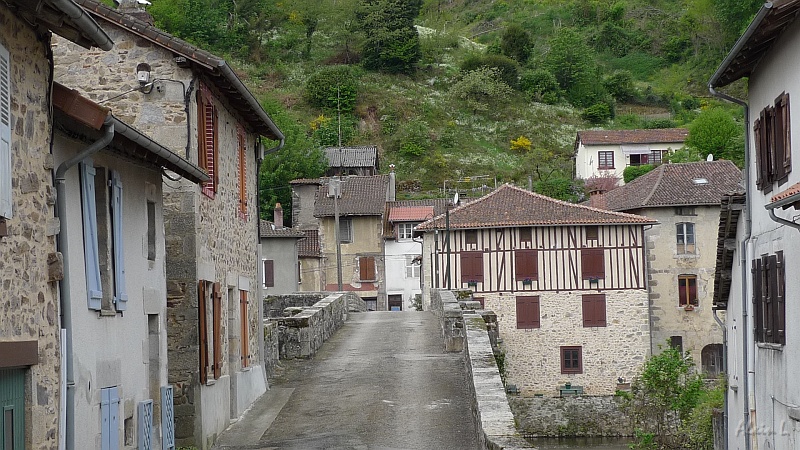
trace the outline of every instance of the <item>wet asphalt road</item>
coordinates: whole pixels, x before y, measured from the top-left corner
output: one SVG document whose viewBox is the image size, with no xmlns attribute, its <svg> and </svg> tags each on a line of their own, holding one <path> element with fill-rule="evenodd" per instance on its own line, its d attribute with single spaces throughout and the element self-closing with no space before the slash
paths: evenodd
<svg viewBox="0 0 800 450">
<path fill-rule="evenodd" d="M 443 342 L 437 318 L 429 312 L 373 312 L 352 314 L 347 322 L 322 348 L 314 360 L 288 363 L 285 371 L 272 387 L 279 389 L 294 389 L 289 399 L 265 433 L 261 437 L 258 445 L 247 448 L 321 449 L 477 449 L 477 443 L 461 354 L 443 354 Z"/>
</svg>

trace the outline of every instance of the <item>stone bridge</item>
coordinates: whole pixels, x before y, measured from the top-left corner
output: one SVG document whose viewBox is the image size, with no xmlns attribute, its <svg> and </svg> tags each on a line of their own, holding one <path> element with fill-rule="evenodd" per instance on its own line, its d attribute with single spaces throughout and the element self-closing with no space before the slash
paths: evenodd
<svg viewBox="0 0 800 450">
<path fill-rule="evenodd" d="M 320 449 L 324 448 L 371 449 L 489 449 L 530 448 L 517 434 L 493 355 L 486 320 L 479 314 L 462 308 L 450 291 L 436 291 L 434 295 L 435 312 L 354 312 L 352 294 L 335 294 L 324 298 L 309 308 L 291 306 L 295 318 L 273 319 L 279 330 L 273 344 L 282 359 L 276 366 L 271 388 L 242 418 L 219 437 L 216 446 L 219 450 L 250 449 Z M 487 314 L 491 330 L 492 314 Z"/>
</svg>

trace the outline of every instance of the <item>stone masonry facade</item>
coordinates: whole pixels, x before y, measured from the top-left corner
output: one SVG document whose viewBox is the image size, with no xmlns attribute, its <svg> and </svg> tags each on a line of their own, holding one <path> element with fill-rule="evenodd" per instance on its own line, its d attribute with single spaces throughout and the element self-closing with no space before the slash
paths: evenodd
<svg viewBox="0 0 800 450">
<path fill-rule="evenodd" d="M 59 306 L 57 296 L 57 282 L 61 277 L 61 258 L 56 252 L 56 237 L 59 227 L 54 215 L 55 193 L 51 183 L 53 163 L 50 147 L 52 117 L 50 113 L 49 36 L 38 36 L 29 25 L 10 13 L 7 7 L 0 5 L 0 44 L 10 53 L 11 146 L 13 217 L 6 221 L 8 236 L 0 238 L 0 333 L 0 341 L 38 341 L 38 362 L 26 371 L 26 417 L 25 448 L 34 450 L 55 449 L 57 444 L 60 386 Z"/>
<path fill-rule="evenodd" d="M 505 353 L 506 379 L 507 383 L 516 385 L 524 396 L 539 394 L 546 396 L 559 395 L 558 388 L 568 382 L 575 386 L 582 386 L 586 395 L 609 395 L 615 392 L 619 377 L 629 383 L 635 377 L 649 354 L 649 322 L 646 290 L 627 290 L 605 291 L 607 327 L 583 327 L 581 293 L 597 293 L 580 291 L 554 292 L 540 292 L 540 315 L 541 327 L 533 329 L 517 329 L 516 318 L 516 302 L 514 293 L 484 294 L 484 308 L 492 310 L 497 314 L 499 333 Z M 583 374 L 561 374 L 560 346 L 582 346 Z"/>
</svg>

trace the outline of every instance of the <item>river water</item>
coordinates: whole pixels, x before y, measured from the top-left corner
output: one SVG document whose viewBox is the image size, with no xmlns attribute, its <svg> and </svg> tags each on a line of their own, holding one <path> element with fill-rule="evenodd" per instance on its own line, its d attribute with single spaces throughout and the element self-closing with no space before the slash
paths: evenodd
<svg viewBox="0 0 800 450">
<path fill-rule="evenodd" d="M 529 438 L 525 440 L 535 445 L 538 450 L 560 450 L 583 449 L 606 450 L 629 450 L 629 444 L 633 441 L 626 438 Z"/>
</svg>

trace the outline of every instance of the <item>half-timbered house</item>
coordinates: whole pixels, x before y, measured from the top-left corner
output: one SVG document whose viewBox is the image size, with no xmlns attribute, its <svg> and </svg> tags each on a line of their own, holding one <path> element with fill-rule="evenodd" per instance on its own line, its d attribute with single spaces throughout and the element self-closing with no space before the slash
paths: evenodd
<svg viewBox="0 0 800 450">
<path fill-rule="evenodd" d="M 630 381 L 649 353 L 649 329 L 644 242 L 644 228 L 657 222 L 637 215 L 606 211 L 556 200 L 506 184 L 482 198 L 460 206 L 419 225 L 416 230 L 424 233 L 423 263 L 426 275 L 424 305 L 429 305 L 429 288 L 472 289 L 475 298 L 497 313 L 500 332 L 505 347 L 507 381 L 518 386 L 524 394 L 558 395 L 567 383 L 587 394 L 612 394 L 620 378 Z"/>
</svg>

